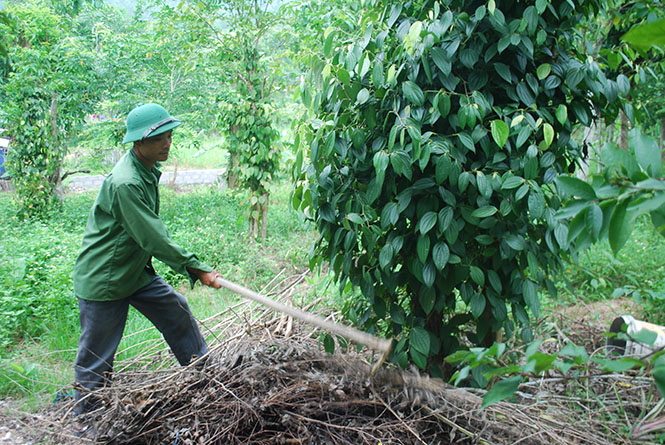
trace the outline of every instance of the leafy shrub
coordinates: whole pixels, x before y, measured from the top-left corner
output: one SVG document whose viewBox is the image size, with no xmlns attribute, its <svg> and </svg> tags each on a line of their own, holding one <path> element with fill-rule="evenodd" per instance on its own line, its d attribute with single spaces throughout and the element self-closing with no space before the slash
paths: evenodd
<svg viewBox="0 0 665 445">
<path fill-rule="evenodd" d="M 596 61 L 577 58 L 574 47 L 576 22 L 596 3 L 583 1 L 575 11 L 567 1 L 491 1 L 486 5 L 464 0 L 435 3 L 374 2 L 361 19 L 358 36 L 347 40 L 333 30 L 326 33 L 318 83 L 302 90 L 302 101 L 313 109 L 317 116 L 305 125 L 294 170 L 297 183 L 293 202 L 313 218 L 320 234 L 311 263 L 329 262 L 343 290 L 349 282 L 360 289 L 367 302 L 358 302 L 359 319 L 364 326 L 398 338 L 393 358 L 404 367 L 410 361 L 439 375 L 443 357 L 459 348 L 464 332 L 472 344 L 490 345 L 503 328 L 510 334 L 521 327 L 524 339 L 530 339 L 528 308 L 536 317 L 540 314 L 539 285 L 556 292 L 550 276 L 558 271 L 568 247 L 566 223 L 553 218 L 560 204 L 554 184 L 555 177 L 571 168 L 583 149 L 570 137 L 577 124 L 590 125 L 595 106 L 612 119 L 618 111 L 616 82 L 605 77 Z"/>
</svg>

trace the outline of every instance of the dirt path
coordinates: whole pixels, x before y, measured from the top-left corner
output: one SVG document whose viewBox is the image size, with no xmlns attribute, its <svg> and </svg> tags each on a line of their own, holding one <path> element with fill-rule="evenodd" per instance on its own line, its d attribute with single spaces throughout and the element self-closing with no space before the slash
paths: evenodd
<svg viewBox="0 0 665 445">
<path fill-rule="evenodd" d="M 175 176 L 175 185 L 183 187 L 195 185 L 210 184 L 210 185 L 219 184 L 222 188 L 225 183 L 223 176 L 225 169 L 207 169 L 205 170 L 178 170 Z M 70 191 L 99 189 L 106 175 L 81 175 L 79 176 L 71 176 L 66 182 Z M 169 184 L 173 178 L 173 172 L 164 171 L 160 179 L 160 184 Z"/>
</svg>

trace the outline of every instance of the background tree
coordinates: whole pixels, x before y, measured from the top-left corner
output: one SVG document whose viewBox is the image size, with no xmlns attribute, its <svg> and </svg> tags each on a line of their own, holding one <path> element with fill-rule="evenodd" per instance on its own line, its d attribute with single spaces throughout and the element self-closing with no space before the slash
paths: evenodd
<svg viewBox="0 0 665 445">
<path fill-rule="evenodd" d="M 46 5 L 39 3 L 29 3 L 21 6 L 9 6 L 6 11 L 14 17 L 12 24 L 3 26 L 2 31 L 11 43 L 9 50 L 11 65 L 8 78 L 1 84 L 4 102 L 2 120 L 12 138 L 12 148 L 7 159 L 7 170 L 13 179 L 19 201 L 19 213 L 25 215 L 40 214 L 47 210 L 52 201 L 53 193 L 61 194 L 61 167 L 67 150 L 65 142 L 73 130 L 78 127 L 96 99 L 98 90 L 94 55 L 84 41 L 76 36 L 69 36 L 66 31 L 71 22 L 56 14 Z"/>
<path fill-rule="evenodd" d="M 394 351 L 396 361 L 403 366 L 410 360 L 440 376 L 443 357 L 460 347 L 460 339 L 465 336 L 474 344 L 491 344 L 503 329 L 508 336 L 520 330 L 524 339 L 530 339 L 528 310 L 539 317 L 538 289 L 542 285 L 555 292 L 551 278 L 569 249 L 567 225 L 553 217 L 560 204 L 553 181 L 571 168 L 583 150 L 571 136 L 577 125 L 590 125 L 594 112 L 615 120 L 619 110 L 617 82 L 607 78 L 596 61 L 576 53 L 576 27 L 582 16 L 599 10 L 601 2 L 587 1 L 574 10 L 568 1 L 537 0 L 534 5 L 509 0 L 484 3 L 460 0 L 440 3 L 370 2 L 354 39 L 336 40 L 331 32 L 324 34 L 326 62 L 319 81 L 308 90 L 317 117 L 300 143 L 301 150 L 295 169 L 299 181 L 293 201 L 311 215 L 321 235 L 313 253 L 313 264 L 328 260 L 342 288 L 348 283 L 360 288 L 364 297 L 357 305 L 358 321 L 370 329 L 399 339 Z"/>
<path fill-rule="evenodd" d="M 653 120 L 654 116 L 660 108 L 658 101 L 652 101 L 637 92 L 642 84 L 647 91 L 651 83 L 658 80 L 662 73 L 664 60 L 662 56 L 646 56 L 645 52 L 624 42 L 621 38 L 629 29 L 637 24 L 643 23 L 665 17 L 665 6 L 660 0 L 652 1 L 636 1 L 614 0 L 604 3 L 602 8 L 584 20 L 580 30 L 579 43 L 582 54 L 596 59 L 607 74 L 617 78 L 617 85 L 623 95 L 630 99 L 624 102 L 624 108 L 620 114 L 617 136 L 618 145 L 627 150 L 629 129 L 643 120 Z M 614 123 L 610 123 L 608 140 L 614 140 Z"/>
<path fill-rule="evenodd" d="M 250 233 L 255 237 L 266 237 L 269 196 L 268 186 L 279 168 L 280 151 L 277 145 L 278 134 L 272 126 L 274 110 L 272 100 L 277 79 L 268 65 L 267 48 L 265 40 L 272 28 L 279 20 L 271 8 L 272 2 L 238 0 L 222 2 L 215 1 L 199 2 L 192 6 L 201 20 L 209 26 L 211 36 L 218 40 L 219 56 L 224 67 L 224 72 L 228 73 L 227 83 L 232 87 L 219 92 L 220 99 L 219 126 L 225 129 L 228 136 L 229 161 L 227 174 L 229 187 L 237 185 L 250 191 Z"/>
</svg>

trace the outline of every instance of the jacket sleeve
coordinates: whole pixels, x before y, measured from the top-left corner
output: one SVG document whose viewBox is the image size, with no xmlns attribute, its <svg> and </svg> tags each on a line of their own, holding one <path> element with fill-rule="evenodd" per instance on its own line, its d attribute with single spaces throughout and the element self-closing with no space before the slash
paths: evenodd
<svg viewBox="0 0 665 445">
<path fill-rule="evenodd" d="M 114 200 L 112 204 L 111 211 L 114 217 L 139 247 L 166 264 L 175 271 L 189 277 L 192 286 L 197 277 L 187 271 L 187 267 L 199 269 L 209 273 L 212 268 L 199 260 L 195 255 L 172 241 L 165 226 L 157 214 L 148 204 L 140 187 L 134 184 L 122 184 L 117 187 Z"/>
</svg>

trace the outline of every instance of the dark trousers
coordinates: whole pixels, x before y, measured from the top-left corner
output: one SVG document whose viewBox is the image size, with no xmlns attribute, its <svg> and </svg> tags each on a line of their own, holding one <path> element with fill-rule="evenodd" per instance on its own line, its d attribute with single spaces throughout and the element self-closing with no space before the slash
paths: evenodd
<svg viewBox="0 0 665 445">
<path fill-rule="evenodd" d="M 188 305 L 186 299 L 158 276 L 154 276 L 152 282 L 125 299 L 113 301 L 94 301 L 79 299 L 81 333 L 75 365 L 75 380 L 78 387 L 75 391 L 76 406 L 75 413 L 82 414 L 95 408 L 96 404 L 93 398 L 84 394 L 108 383 L 112 372 L 115 353 L 122 337 L 130 304 L 150 320 L 161 333 L 181 365 L 188 365 L 194 357 L 201 357 L 208 352 L 208 348 Z"/>
</svg>

